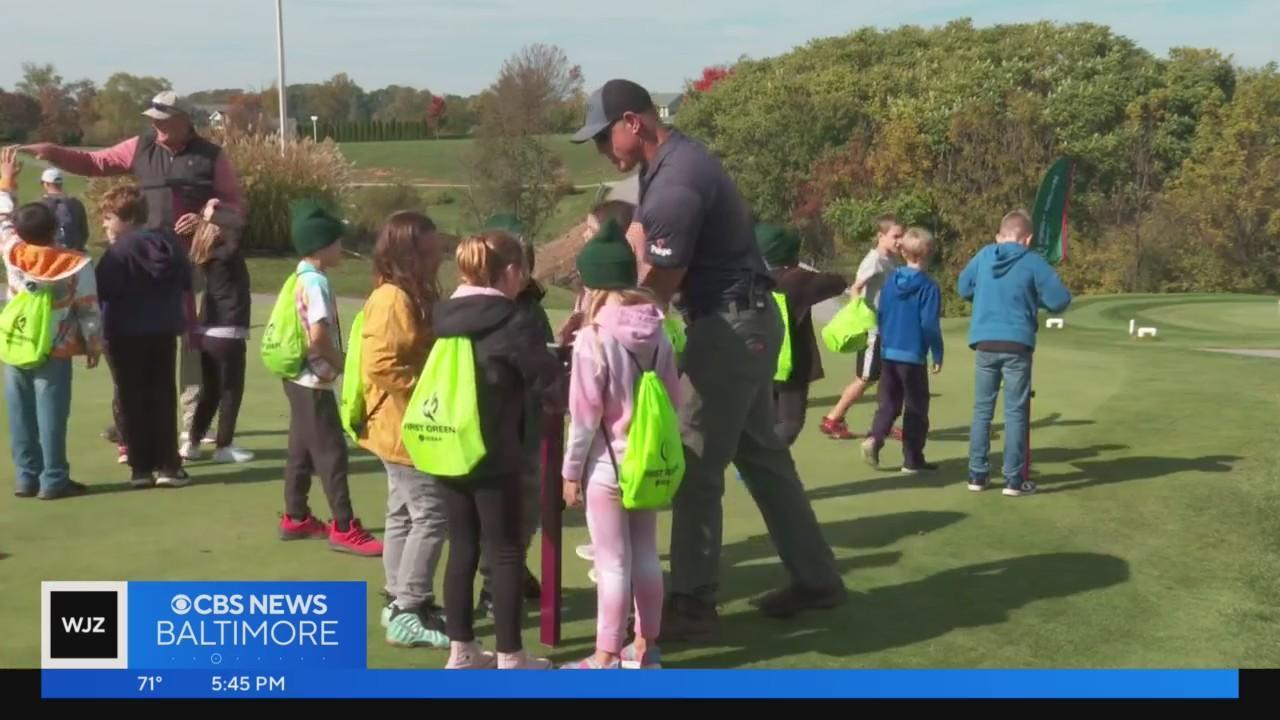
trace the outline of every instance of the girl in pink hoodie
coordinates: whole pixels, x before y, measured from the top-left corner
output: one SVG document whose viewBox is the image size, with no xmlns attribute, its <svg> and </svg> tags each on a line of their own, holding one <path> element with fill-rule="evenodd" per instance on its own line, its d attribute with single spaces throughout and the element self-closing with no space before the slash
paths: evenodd
<svg viewBox="0 0 1280 720">
<path fill-rule="evenodd" d="M 680 396 L 674 351 L 662 328 L 663 314 L 649 293 L 636 287 L 636 262 L 619 225 L 610 220 L 584 248 L 576 263 L 587 291 L 583 324 L 574 344 L 569 403 L 571 421 L 563 468 L 566 504 L 572 507 L 582 505 L 584 481 L 589 495 L 587 522 L 592 542 L 598 586 L 597 647 L 593 655 L 564 667 L 574 669 L 660 668 L 656 639 L 659 635 L 663 600 L 663 583 L 657 545 L 657 511 L 626 511 L 620 499 L 617 470 L 626 452 L 637 383 L 644 370 L 654 369 L 662 380 L 673 403 L 678 406 Z M 627 618 L 633 595 L 636 618 L 634 643 L 625 647 Z"/>
</svg>

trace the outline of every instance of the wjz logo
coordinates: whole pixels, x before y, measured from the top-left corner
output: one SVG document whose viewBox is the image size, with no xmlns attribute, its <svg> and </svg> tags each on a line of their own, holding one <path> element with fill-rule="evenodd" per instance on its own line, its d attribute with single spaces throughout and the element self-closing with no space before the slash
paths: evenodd
<svg viewBox="0 0 1280 720">
<path fill-rule="evenodd" d="M 122 632 L 119 590 L 107 588 L 113 583 L 46 583 L 44 591 L 46 620 L 43 664 L 47 666 L 62 661 L 74 663 L 118 661 L 122 659 Z M 86 667 L 104 667 L 100 664 Z"/>
</svg>

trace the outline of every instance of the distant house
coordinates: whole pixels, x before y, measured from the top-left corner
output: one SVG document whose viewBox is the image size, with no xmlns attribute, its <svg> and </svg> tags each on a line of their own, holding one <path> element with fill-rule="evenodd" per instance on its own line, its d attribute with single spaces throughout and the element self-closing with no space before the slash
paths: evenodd
<svg viewBox="0 0 1280 720">
<path fill-rule="evenodd" d="M 224 127 L 227 120 L 228 106 L 219 104 L 201 104 L 197 103 L 192 106 L 194 112 L 193 121 L 199 126 L 220 129 Z"/>
<path fill-rule="evenodd" d="M 683 101 L 684 97 L 684 93 L 654 93 L 652 97 L 660 119 L 665 123 L 669 123 L 673 120 Z"/>
</svg>

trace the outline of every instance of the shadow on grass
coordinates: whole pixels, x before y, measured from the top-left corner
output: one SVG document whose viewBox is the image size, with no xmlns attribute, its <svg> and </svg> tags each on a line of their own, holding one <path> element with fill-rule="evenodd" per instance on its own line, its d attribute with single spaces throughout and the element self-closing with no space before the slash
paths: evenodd
<svg viewBox="0 0 1280 720">
<path fill-rule="evenodd" d="M 1130 579 L 1129 565 L 1125 560 L 1109 555 L 1089 553 L 1058 553 L 1024 556 L 946 570 L 916 581 L 873 589 L 865 593 L 853 594 L 845 606 L 829 611 L 806 614 L 787 621 L 772 621 L 754 612 L 736 613 L 725 618 L 722 641 L 727 647 L 679 664 L 683 667 L 731 668 L 814 652 L 833 658 L 847 658 L 916 644 L 941 637 L 957 629 L 1008 623 L 1011 612 L 1040 600 L 1065 597 L 1118 585 Z"/>
<path fill-rule="evenodd" d="M 1036 477 L 1036 482 L 1041 486 L 1036 494 L 1049 494 L 1136 480 L 1152 479 L 1187 472 L 1223 474 L 1232 471 L 1234 464 L 1244 458 L 1230 455 L 1212 455 L 1195 458 L 1182 458 L 1133 456 L 1101 461 L 1072 463 L 1077 470 L 1070 472 Z M 1039 458 L 1040 454 L 1035 452 L 1033 459 Z"/>
<path fill-rule="evenodd" d="M 1053 413 L 1045 417 L 1031 422 L 1031 430 L 1043 429 L 1050 427 L 1076 427 L 1096 424 L 1094 420 L 1063 420 L 1061 413 Z M 929 439 L 939 441 L 968 441 L 970 436 L 970 425 L 966 425 L 943 429 L 930 430 Z M 993 441 L 1000 435 L 1005 427 L 1004 423 L 993 423 L 991 429 Z"/>
</svg>

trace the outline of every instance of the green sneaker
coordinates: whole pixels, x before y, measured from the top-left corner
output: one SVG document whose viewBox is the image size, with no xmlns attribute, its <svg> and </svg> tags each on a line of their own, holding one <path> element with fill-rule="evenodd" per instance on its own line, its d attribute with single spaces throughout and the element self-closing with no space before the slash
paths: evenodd
<svg viewBox="0 0 1280 720">
<path fill-rule="evenodd" d="M 450 640 L 442 633 L 429 629 L 424 626 L 416 613 L 403 611 L 394 615 L 391 619 L 386 632 L 386 642 L 392 646 L 408 648 L 428 647 L 441 649 L 450 647 Z"/>
</svg>

